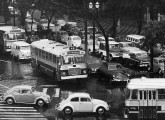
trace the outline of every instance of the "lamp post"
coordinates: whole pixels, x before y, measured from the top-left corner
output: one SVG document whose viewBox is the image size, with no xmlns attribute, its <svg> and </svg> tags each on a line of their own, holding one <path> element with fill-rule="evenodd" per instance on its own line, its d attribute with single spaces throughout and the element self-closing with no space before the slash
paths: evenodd
<svg viewBox="0 0 165 120">
<path fill-rule="evenodd" d="M 96 31 L 95 26 L 95 19 L 94 18 L 98 18 L 98 14 L 99 4 L 98 2 L 94 3 L 90 2 L 89 5 L 89 9 L 91 9 L 92 10 L 93 18 L 93 53 L 95 53 L 95 31 L 96 33 L 95 29 Z M 97 15 L 96 16 L 96 17 L 93 16 Z"/>
</svg>

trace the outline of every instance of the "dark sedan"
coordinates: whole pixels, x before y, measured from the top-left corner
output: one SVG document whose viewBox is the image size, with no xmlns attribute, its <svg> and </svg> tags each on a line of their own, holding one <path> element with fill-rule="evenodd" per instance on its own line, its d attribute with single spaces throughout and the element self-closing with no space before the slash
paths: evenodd
<svg viewBox="0 0 165 120">
<path fill-rule="evenodd" d="M 128 82 L 130 76 L 132 73 L 133 72 L 129 69 L 124 67 L 119 63 L 113 62 L 106 63 L 108 62 L 103 62 L 99 70 L 98 71 L 98 72 L 100 76 L 100 80 L 101 80 L 105 79 L 104 80 L 109 82 L 112 83 L 112 82 L 115 83 L 127 83 L 127 80 Z"/>
</svg>

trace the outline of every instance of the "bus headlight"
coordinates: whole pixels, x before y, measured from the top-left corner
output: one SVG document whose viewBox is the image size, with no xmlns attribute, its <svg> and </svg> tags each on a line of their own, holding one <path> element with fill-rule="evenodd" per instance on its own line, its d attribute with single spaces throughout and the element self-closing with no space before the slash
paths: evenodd
<svg viewBox="0 0 165 120">
<path fill-rule="evenodd" d="M 82 74 L 87 74 L 87 70 L 86 69 L 82 69 Z"/>
</svg>

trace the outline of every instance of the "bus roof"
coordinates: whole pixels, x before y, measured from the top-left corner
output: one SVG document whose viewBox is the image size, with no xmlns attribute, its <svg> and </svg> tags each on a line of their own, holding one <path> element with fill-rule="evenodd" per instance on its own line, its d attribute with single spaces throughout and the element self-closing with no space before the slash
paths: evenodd
<svg viewBox="0 0 165 120">
<path fill-rule="evenodd" d="M 127 84 L 127 88 L 130 89 L 165 89 L 165 78 L 149 78 L 144 77 L 140 78 L 137 78 L 131 79 L 129 83 Z"/>
<path fill-rule="evenodd" d="M 109 45 L 120 44 L 118 42 L 114 41 L 109 41 Z M 105 44 L 105 41 L 101 41 L 101 43 Z"/>
<path fill-rule="evenodd" d="M 14 31 L 14 30 L 18 30 L 22 32 L 25 32 L 25 30 L 14 26 L 0 26 L 0 31 L 4 31 L 4 32 L 9 33 L 13 30 L 14 33 Z M 15 31 L 16 32 L 17 32 L 19 31 Z"/>
<path fill-rule="evenodd" d="M 11 43 L 14 44 L 18 46 L 30 46 L 30 44 L 23 41 L 19 41 Z"/>
<path fill-rule="evenodd" d="M 68 51 L 70 51 L 70 46 L 64 45 L 66 44 L 59 43 L 59 42 L 46 39 L 42 39 L 38 41 L 36 41 L 31 43 L 31 46 L 33 46 L 42 50 L 46 51 L 50 53 L 55 54 L 59 56 L 60 54 L 61 56 L 63 52 L 64 53 Z M 78 51 L 83 51 L 81 52 L 80 53 L 80 54 L 83 53 L 84 55 L 84 51 L 77 49 L 75 50 Z"/>
<path fill-rule="evenodd" d="M 141 39 L 145 38 L 145 36 L 133 34 L 128 35 L 126 36 L 129 37 L 136 39 Z"/>
</svg>

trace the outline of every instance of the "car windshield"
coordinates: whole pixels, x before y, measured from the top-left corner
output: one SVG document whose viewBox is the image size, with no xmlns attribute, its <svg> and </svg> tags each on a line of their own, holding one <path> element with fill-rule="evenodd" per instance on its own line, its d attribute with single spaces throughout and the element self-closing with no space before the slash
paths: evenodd
<svg viewBox="0 0 165 120">
<path fill-rule="evenodd" d="M 147 53 L 138 53 L 137 52 L 136 57 L 147 57 L 148 56 Z"/>
<path fill-rule="evenodd" d="M 35 90 L 35 88 L 33 87 L 31 87 L 31 91 L 34 92 Z"/>
<path fill-rule="evenodd" d="M 164 63 L 165 60 L 159 60 L 159 63 Z"/>
<path fill-rule="evenodd" d="M 115 65 L 108 65 L 108 70 L 117 70 L 117 66 Z"/>
<path fill-rule="evenodd" d="M 73 40 L 82 40 L 78 37 L 74 37 Z"/>
</svg>

